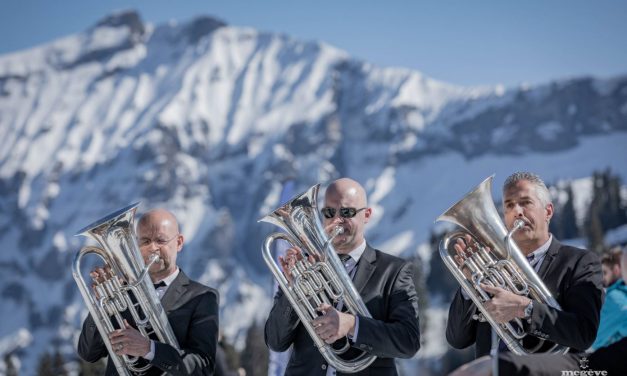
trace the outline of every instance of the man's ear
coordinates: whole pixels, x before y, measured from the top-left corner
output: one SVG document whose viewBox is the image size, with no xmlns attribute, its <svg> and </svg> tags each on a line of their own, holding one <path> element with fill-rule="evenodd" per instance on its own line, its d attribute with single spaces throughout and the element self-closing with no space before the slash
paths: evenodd
<svg viewBox="0 0 627 376">
<path fill-rule="evenodd" d="M 621 266 L 620 264 L 617 264 L 613 265 L 613 270 L 612 270 L 615 276 L 617 276 L 619 279 L 621 276 Z"/>
<path fill-rule="evenodd" d="M 364 216 L 365 220 L 364 223 L 368 223 L 370 217 L 372 213 L 372 208 L 369 207 L 364 210 Z"/>
<path fill-rule="evenodd" d="M 182 249 L 184 242 L 184 236 L 181 234 L 179 234 L 177 238 L 177 252 L 180 252 Z"/>
<path fill-rule="evenodd" d="M 552 203 L 548 203 L 545 208 L 546 212 L 546 219 L 549 223 L 554 213 L 554 207 Z"/>
</svg>

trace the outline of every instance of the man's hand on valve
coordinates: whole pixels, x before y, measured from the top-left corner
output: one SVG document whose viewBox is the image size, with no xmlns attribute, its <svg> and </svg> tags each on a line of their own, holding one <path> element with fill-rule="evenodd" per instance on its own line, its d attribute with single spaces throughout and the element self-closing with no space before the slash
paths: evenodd
<svg viewBox="0 0 627 376">
<path fill-rule="evenodd" d="M 463 265 L 466 258 L 470 257 L 473 253 L 477 251 L 476 247 L 471 246 L 474 242 L 469 234 L 466 234 L 463 239 L 458 237 L 454 245 L 454 248 L 457 254 L 453 256 L 453 257 L 457 264 L 461 269 L 466 279 L 471 280 L 471 272 L 468 267 Z"/>
<path fill-rule="evenodd" d="M 340 339 L 348 335 L 354 335 L 355 320 L 355 316 L 347 313 L 340 312 L 329 304 L 325 304 L 323 303 L 316 309 L 324 314 L 316 318 L 312 321 L 316 334 L 329 345 Z"/>
<path fill-rule="evenodd" d="M 108 265 L 103 267 L 95 267 L 89 274 L 92 279 L 92 288 L 97 300 L 101 298 L 101 297 L 98 291 L 97 286 L 101 284 L 111 277 L 111 270 Z"/>
<path fill-rule="evenodd" d="M 297 262 L 303 260 L 303 255 L 301 250 L 297 247 L 293 246 L 286 250 L 285 256 L 279 256 L 278 258 L 279 264 L 284 275 L 290 284 L 293 282 L 293 276 L 290 270 L 295 266 Z M 313 264 L 313 263 L 317 261 L 311 254 L 308 257 L 309 262 Z"/>
<path fill-rule="evenodd" d="M 144 356 L 150 352 L 150 340 L 142 335 L 139 331 L 135 329 L 124 319 L 124 329 L 119 329 L 110 333 L 109 337 L 113 349 L 117 355 Z"/>
<path fill-rule="evenodd" d="M 485 284 L 481 284 L 481 287 L 487 292 L 493 296 L 492 299 L 485 303 L 484 308 L 494 317 L 498 323 L 505 323 L 514 319 L 515 318 L 524 318 L 525 314 L 524 310 L 531 300 L 527 297 L 518 295 L 498 287 L 489 286 Z"/>
</svg>

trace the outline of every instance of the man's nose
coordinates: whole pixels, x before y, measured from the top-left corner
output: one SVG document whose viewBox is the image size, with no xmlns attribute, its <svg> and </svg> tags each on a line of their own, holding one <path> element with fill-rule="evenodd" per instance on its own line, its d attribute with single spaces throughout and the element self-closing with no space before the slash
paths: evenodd
<svg viewBox="0 0 627 376">
<path fill-rule="evenodd" d="M 343 217 L 338 213 L 335 218 L 335 219 L 337 222 L 337 223 L 341 224 L 345 222 L 346 222 L 346 218 Z"/>
<path fill-rule="evenodd" d="M 144 247 L 149 253 L 156 253 L 159 249 L 159 248 L 158 244 L 154 241 L 149 241 L 151 242 Z"/>
</svg>

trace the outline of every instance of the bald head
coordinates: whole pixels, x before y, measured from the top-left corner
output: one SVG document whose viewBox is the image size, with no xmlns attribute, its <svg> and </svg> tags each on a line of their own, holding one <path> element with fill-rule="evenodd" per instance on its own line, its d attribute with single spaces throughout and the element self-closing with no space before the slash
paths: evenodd
<svg viewBox="0 0 627 376">
<path fill-rule="evenodd" d="M 325 208 L 333 209 L 333 217 L 323 216 L 323 223 L 328 234 L 333 229 L 337 227 L 343 227 L 343 233 L 337 236 L 333 240 L 333 244 L 337 252 L 341 254 L 345 254 L 349 253 L 358 247 L 365 241 L 364 234 L 365 226 L 369 220 L 372 209 L 367 207 L 367 202 L 366 193 L 363 187 L 357 182 L 348 178 L 341 178 L 331 183 L 327 188 L 324 199 Z M 345 211 L 349 214 L 352 210 L 352 215 L 341 215 Z"/>
<path fill-rule="evenodd" d="M 159 209 L 154 209 L 147 212 L 141 217 L 138 223 L 138 227 L 159 227 L 164 226 L 171 230 L 175 233 L 179 233 L 179 228 L 177 220 L 175 216 L 169 211 L 164 209 L 158 208 Z"/>
<path fill-rule="evenodd" d="M 325 194 L 325 198 L 328 196 L 337 196 L 350 197 L 354 199 L 354 203 L 360 207 L 367 207 L 367 199 L 365 189 L 357 182 L 349 178 L 340 178 L 331 183 L 328 187 Z"/>
<path fill-rule="evenodd" d="M 179 233 L 179 227 L 175 216 L 170 212 L 164 209 L 154 209 L 144 214 L 138 222 L 137 229 L 138 241 L 141 253 L 145 263 L 156 253 L 159 257 L 159 261 L 152 264 L 149 270 L 151 278 L 154 282 L 162 280 L 176 271 L 177 269 L 176 261 L 178 252 L 182 250 L 184 239 L 183 235 Z"/>
</svg>

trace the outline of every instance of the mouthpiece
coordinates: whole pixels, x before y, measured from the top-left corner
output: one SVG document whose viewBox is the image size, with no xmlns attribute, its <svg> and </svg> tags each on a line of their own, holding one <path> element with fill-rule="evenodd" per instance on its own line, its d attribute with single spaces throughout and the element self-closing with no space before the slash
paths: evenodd
<svg viewBox="0 0 627 376">
<path fill-rule="evenodd" d="M 525 223 L 523 220 L 519 219 L 517 219 L 516 221 L 515 219 L 514 226 L 512 226 L 516 229 L 520 229 L 520 228 L 524 227 Z"/>
<path fill-rule="evenodd" d="M 149 272 L 150 267 L 156 262 L 160 260 L 160 256 L 158 254 L 154 253 L 149 256 L 149 257 L 147 265 L 144 268 L 137 279 L 137 282 L 133 285 L 138 286 L 144 278 Z"/>
</svg>

